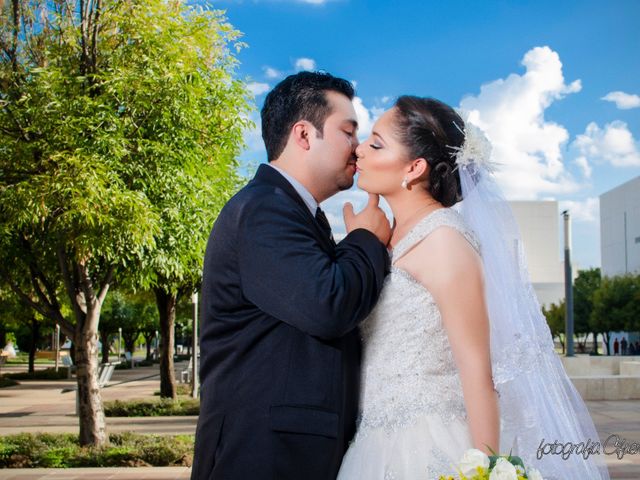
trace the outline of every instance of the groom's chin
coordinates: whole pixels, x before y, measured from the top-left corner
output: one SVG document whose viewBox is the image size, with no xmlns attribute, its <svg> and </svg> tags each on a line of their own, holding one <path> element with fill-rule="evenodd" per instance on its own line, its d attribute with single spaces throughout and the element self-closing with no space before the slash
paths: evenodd
<svg viewBox="0 0 640 480">
<path fill-rule="evenodd" d="M 339 191 L 344 191 L 349 189 L 353 186 L 354 182 L 354 178 L 352 177 L 350 178 L 344 178 L 338 185 L 338 186 Z"/>
</svg>

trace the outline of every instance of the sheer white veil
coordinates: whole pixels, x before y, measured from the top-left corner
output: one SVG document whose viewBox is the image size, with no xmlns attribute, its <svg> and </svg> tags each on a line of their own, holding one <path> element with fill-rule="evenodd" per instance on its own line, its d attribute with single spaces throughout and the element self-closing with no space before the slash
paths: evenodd
<svg viewBox="0 0 640 480">
<path fill-rule="evenodd" d="M 466 139 L 463 148 L 457 150 L 457 167 L 460 175 L 463 198 L 460 211 L 467 225 L 475 234 L 480 244 L 484 270 L 487 307 L 490 319 L 492 364 L 494 383 L 499 394 L 501 425 L 500 453 L 510 453 L 520 456 L 526 465 L 537 468 L 545 479 L 580 480 L 610 479 L 602 455 L 586 455 L 590 445 L 600 441 L 591 418 L 583 401 L 568 377 L 554 348 L 551 334 L 530 281 L 518 228 L 509 204 L 504 198 L 492 175 L 493 166 L 490 162 L 490 145 L 480 130 L 467 122 L 465 130 Z M 574 451 L 565 459 L 560 455 L 548 453 L 539 458 L 538 451 L 542 444 L 555 444 L 563 444 L 565 453 L 574 444 Z"/>
</svg>

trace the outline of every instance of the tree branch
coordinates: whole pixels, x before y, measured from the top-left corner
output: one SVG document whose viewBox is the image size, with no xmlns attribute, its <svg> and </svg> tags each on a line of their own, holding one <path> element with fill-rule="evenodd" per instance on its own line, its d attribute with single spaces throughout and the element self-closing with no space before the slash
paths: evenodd
<svg viewBox="0 0 640 480">
<path fill-rule="evenodd" d="M 103 280 L 102 281 L 100 291 L 98 295 L 98 300 L 101 306 L 102 305 L 109 289 L 111 283 L 113 279 L 115 271 L 115 266 L 111 265 L 108 270 Z"/>
</svg>

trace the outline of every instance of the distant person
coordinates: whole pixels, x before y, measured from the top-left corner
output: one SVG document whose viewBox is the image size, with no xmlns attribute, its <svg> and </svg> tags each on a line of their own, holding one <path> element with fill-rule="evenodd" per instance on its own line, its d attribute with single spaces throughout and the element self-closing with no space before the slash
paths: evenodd
<svg viewBox="0 0 640 480">
<path fill-rule="evenodd" d="M 318 204 L 354 183 L 357 118 L 352 101 L 355 92 L 349 82 L 325 73 L 303 72 L 285 78 L 267 95 L 262 111 L 262 133 L 269 163 L 260 165 L 254 178 L 224 206 L 213 228 L 205 254 L 202 288 L 201 375 L 201 408 L 197 426 L 192 480 L 334 480 L 356 426 L 360 364 L 360 335 L 356 326 L 370 313 L 378 298 L 389 267 L 388 243 L 391 225 L 378 205 L 378 195 L 370 195 L 367 207 L 356 216 L 350 206 L 344 207 L 347 236 L 336 245 L 332 237 L 330 226 Z"/>
<path fill-rule="evenodd" d="M 625 356 L 627 355 L 627 351 L 628 343 L 626 337 L 623 337 L 621 343 L 621 353 L 624 357 Z"/>
<path fill-rule="evenodd" d="M 636 355 L 636 350 L 635 346 L 633 342 L 630 342 L 629 345 L 629 355 L 634 356 L 632 355 Z"/>
<path fill-rule="evenodd" d="M 636 341 L 634 345 L 635 345 L 635 349 L 636 355 L 640 355 L 640 342 L 638 341 Z"/>
<path fill-rule="evenodd" d="M 8 358 L 14 358 L 17 356 L 16 351 L 11 341 L 9 341 L 5 346 L 2 351 L 2 355 L 7 357 Z"/>
<path fill-rule="evenodd" d="M 619 347 L 620 345 L 617 337 L 616 337 L 613 344 L 614 348 L 614 355 L 618 355 L 619 353 Z"/>
</svg>

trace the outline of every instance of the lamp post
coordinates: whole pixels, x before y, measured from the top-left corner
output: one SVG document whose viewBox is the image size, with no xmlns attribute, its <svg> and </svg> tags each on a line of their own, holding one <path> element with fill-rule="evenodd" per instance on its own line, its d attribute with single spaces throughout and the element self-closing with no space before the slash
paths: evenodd
<svg viewBox="0 0 640 480">
<path fill-rule="evenodd" d="M 60 345 L 60 328 L 59 324 L 56 324 L 55 339 L 55 371 L 58 372 L 59 365 Z"/>
<path fill-rule="evenodd" d="M 122 334 L 122 327 L 119 327 L 118 330 L 119 335 L 118 338 L 118 362 L 122 361 L 121 360 L 121 352 Z"/>
<path fill-rule="evenodd" d="M 198 398 L 199 385 L 198 370 L 198 293 L 194 292 L 192 295 L 193 311 L 193 323 L 192 346 L 192 398 Z"/>
<path fill-rule="evenodd" d="M 566 350 L 566 356 L 570 357 L 574 356 L 574 345 L 573 341 L 574 331 L 573 302 L 572 270 L 571 259 L 571 227 L 569 210 L 564 210 L 562 214 L 564 221 L 564 259 L 565 281 L 565 333 L 567 349 Z"/>
</svg>

